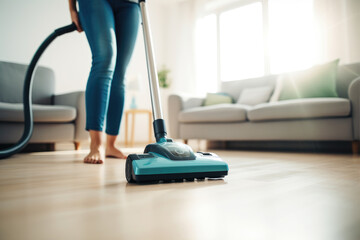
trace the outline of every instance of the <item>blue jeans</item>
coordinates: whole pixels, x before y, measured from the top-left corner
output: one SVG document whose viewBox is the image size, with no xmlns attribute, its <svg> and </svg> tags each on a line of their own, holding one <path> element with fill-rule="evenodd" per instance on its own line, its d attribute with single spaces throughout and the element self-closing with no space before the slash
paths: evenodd
<svg viewBox="0 0 360 240">
<path fill-rule="evenodd" d="M 106 120 L 106 128 L 105 132 L 110 135 L 118 135 L 124 106 L 125 94 L 125 85 L 124 81 L 126 70 L 132 55 L 137 36 L 140 19 L 140 9 L 138 4 L 124 1 L 125 0 L 78 0 L 79 6 L 79 15 L 81 24 L 86 34 L 92 53 L 92 65 L 86 88 L 85 98 L 86 102 L 86 130 L 90 130 L 103 131 Z"/>
</svg>

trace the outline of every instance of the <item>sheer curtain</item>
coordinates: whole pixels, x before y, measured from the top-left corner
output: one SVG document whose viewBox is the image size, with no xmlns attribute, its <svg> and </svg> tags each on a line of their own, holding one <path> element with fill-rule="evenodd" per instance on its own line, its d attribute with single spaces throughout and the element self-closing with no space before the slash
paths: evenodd
<svg viewBox="0 0 360 240">
<path fill-rule="evenodd" d="M 360 62 L 360 30 L 359 26 L 360 18 L 360 0 L 314 0 L 314 14 L 316 25 L 318 41 L 319 61 L 324 62 L 338 58 L 340 58 L 340 64 L 356 62 Z"/>
<path fill-rule="evenodd" d="M 196 94 L 197 85 L 196 80 L 196 56 L 195 52 L 196 44 L 195 40 L 196 28 L 196 21 L 201 17 L 204 10 L 204 7 L 207 1 L 205 0 L 182 0 L 171 3 L 169 2 L 166 7 L 166 12 L 164 12 L 164 26 L 165 30 L 164 41 L 165 44 L 164 49 L 166 49 L 164 61 L 170 70 L 170 76 L 172 80 L 172 83 L 170 88 L 171 92 L 185 92 L 191 94 Z"/>
</svg>

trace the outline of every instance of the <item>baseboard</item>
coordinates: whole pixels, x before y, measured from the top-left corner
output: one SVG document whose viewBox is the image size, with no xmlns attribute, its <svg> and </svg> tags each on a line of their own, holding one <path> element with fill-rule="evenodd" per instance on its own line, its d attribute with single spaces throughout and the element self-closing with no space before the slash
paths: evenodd
<svg viewBox="0 0 360 240">
<path fill-rule="evenodd" d="M 207 145 L 209 149 L 218 149 L 237 150 L 260 151 L 279 151 L 302 152 L 313 152 L 336 153 L 352 153 L 352 141 L 208 141 L 208 145 Z"/>
</svg>

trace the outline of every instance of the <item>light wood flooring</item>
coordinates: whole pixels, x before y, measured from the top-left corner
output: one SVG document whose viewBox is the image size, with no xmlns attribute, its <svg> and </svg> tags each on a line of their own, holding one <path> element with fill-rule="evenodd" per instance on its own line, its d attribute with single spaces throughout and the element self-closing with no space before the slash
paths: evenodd
<svg viewBox="0 0 360 240">
<path fill-rule="evenodd" d="M 214 151 L 230 164 L 230 174 L 223 180 L 211 180 L 190 182 L 144 185 L 127 184 L 124 172 L 124 160 L 108 159 L 104 165 L 83 164 L 82 160 L 87 150 L 19 154 L 8 160 L 0 161 L 0 240 L 21 239 L 47 240 L 52 239 L 85 239 L 174 240 L 264 239 L 289 240 L 360 240 L 360 157 L 352 155 L 231 151 Z M 142 149 L 124 149 L 127 154 L 134 152 L 140 153 Z"/>
</svg>

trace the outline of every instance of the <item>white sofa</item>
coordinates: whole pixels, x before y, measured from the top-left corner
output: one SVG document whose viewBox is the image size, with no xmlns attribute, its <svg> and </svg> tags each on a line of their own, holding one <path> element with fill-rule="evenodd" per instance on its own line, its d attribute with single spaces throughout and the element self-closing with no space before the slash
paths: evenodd
<svg viewBox="0 0 360 240">
<path fill-rule="evenodd" d="M 336 82 L 336 88 L 339 98 L 314 98 L 278 101 L 265 103 L 253 106 L 237 104 L 223 104 L 208 106 L 203 106 L 204 98 L 191 97 L 179 94 L 173 94 L 168 98 L 169 122 L 169 136 L 176 139 L 199 139 L 227 141 L 332 141 L 341 141 L 352 142 L 352 152 L 358 152 L 360 139 L 360 63 L 347 64 L 339 67 Z M 274 89 L 278 75 L 273 75 L 259 78 L 226 82 L 222 82 L 221 92 L 229 94 L 234 99 L 238 99 L 243 89 L 268 86 Z"/>
</svg>

